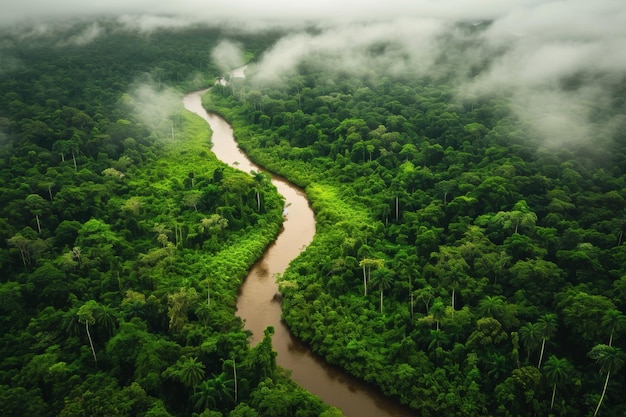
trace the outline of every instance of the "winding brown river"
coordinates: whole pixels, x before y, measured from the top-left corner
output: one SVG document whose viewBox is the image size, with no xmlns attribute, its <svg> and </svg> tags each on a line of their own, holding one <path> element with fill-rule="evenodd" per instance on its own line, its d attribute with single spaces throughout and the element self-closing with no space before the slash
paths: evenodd
<svg viewBox="0 0 626 417">
<path fill-rule="evenodd" d="M 312 240 L 315 233 L 315 219 L 305 194 L 295 186 L 280 178 L 272 175 L 272 182 L 285 199 L 287 211 L 283 229 L 274 243 L 267 248 L 262 258 L 254 265 L 241 288 L 237 304 L 238 314 L 245 322 L 245 328 L 252 332 L 252 345 L 258 343 L 262 339 L 264 328 L 274 326 L 273 347 L 278 354 L 277 362 L 280 366 L 291 371 L 292 379 L 306 389 L 321 398 L 324 402 L 341 409 L 346 417 L 403 417 L 414 416 L 411 412 L 383 396 L 376 390 L 339 369 L 331 366 L 312 353 L 308 347 L 294 337 L 281 319 L 281 305 L 272 299 L 278 288 L 275 277 L 285 271 L 291 260 L 298 256 Z M 213 132 L 212 141 L 212 150 L 220 160 L 245 172 L 260 171 L 260 167 L 252 163 L 238 147 L 231 127 L 223 118 L 205 111 L 201 104 L 201 97 L 205 90 L 190 93 L 184 97 L 184 105 L 187 110 L 197 114 L 208 122 Z M 243 76 L 242 72 L 234 72 L 232 76 Z"/>
</svg>

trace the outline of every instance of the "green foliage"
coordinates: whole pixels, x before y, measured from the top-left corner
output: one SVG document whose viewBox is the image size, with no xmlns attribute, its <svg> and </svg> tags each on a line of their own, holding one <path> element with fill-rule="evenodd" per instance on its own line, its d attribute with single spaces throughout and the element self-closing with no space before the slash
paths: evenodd
<svg viewBox="0 0 626 417">
<path fill-rule="evenodd" d="M 328 68 L 305 57 L 296 72 L 277 84 L 265 85 L 255 80 L 255 65 L 248 66 L 246 78 L 233 89 L 215 90 L 204 98 L 204 106 L 222 114 L 232 123 L 240 146 L 259 164 L 305 188 L 318 222 L 313 242 L 282 276 L 283 316 L 293 332 L 319 354 L 417 410 L 422 415 L 514 415 L 541 414 L 550 408 L 558 415 L 588 414 L 594 371 L 585 352 L 600 341 L 623 345 L 621 315 L 626 307 L 621 279 L 626 273 L 623 252 L 624 207 L 618 195 L 626 188 L 626 173 L 618 155 L 624 155 L 623 141 L 616 141 L 608 151 L 585 147 L 545 150 L 532 134 L 532 127 L 517 119 L 499 96 L 468 100 L 454 95 L 455 76 L 428 77 L 410 72 L 392 75 L 371 70 L 368 76 L 358 77 Z M 558 376 L 542 377 L 545 356 L 566 359 L 576 375 L 582 375 L 576 384 L 561 384 Z M 624 413 L 623 405 L 612 399 L 609 415 Z M 466 38 L 480 45 L 479 27 Z M 468 365 L 469 358 L 478 358 L 475 366 Z M 447 47 L 463 48 L 453 40 Z M 472 402 L 460 400 L 471 392 Z M 555 402 L 556 380 L 560 402 Z"/>
<path fill-rule="evenodd" d="M 272 87 L 239 79 L 211 91 L 204 104 L 228 117 L 240 144 L 259 164 L 305 188 L 317 218 L 316 239 L 282 276 L 283 314 L 294 333 L 324 357 L 424 415 L 543 415 L 590 415 L 592 406 L 608 415 L 623 415 L 626 409 L 618 394 L 623 391 L 624 312 L 626 308 L 625 191 L 624 139 L 618 134 L 606 151 L 582 145 L 568 149 L 543 149 L 531 133 L 533 128 L 516 119 L 498 95 L 469 100 L 454 95 L 455 72 L 426 77 L 411 72 L 377 74 L 374 67 L 364 78 L 323 68 L 317 60 L 304 60 L 296 72 Z M 137 36 L 106 20 L 107 34 L 87 46 L 69 46 L 58 41 L 85 27 L 82 22 L 54 39 L 1 34 L 0 56 L 19 59 L 23 66 L 0 73 L 0 189 L 1 332 L 0 393 L 3 414 L 12 415 L 234 415 L 329 415 L 336 413 L 291 384 L 276 367 L 269 329 L 260 345 L 249 350 L 240 320 L 234 315 L 237 289 L 247 271 L 280 229 L 282 201 L 263 175 L 241 173 L 216 161 L 210 152 L 209 133 L 203 121 L 178 109 L 154 121 L 140 118 L 133 86 L 145 82 L 162 97 L 170 85 L 180 90 L 209 84 L 218 73 L 207 52 L 222 35 L 217 29 L 198 27 Z M 248 58 L 271 44 L 279 33 L 255 36 L 230 34 L 244 45 Z M 463 41 L 480 43 L 481 27 L 442 42 L 442 53 L 464 50 Z M 239 399 L 226 396 L 231 376 L 224 361 L 238 364 Z M 615 82 L 614 115 L 624 114 L 623 79 Z"/>
<path fill-rule="evenodd" d="M 181 110 L 182 91 L 207 86 L 219 75 L 209 53 L 223 35 L 219 28 L 198 26 L 140 34 L 123 27 L 113 19 L 52 26 L 47 36 L 23 36 L 19 33 L 0 32 L 0 56 L 20 60 L 20 67 L 0 72 L 0 262 L 0 415 L 80 416 L 189 416 L 197 412 L 207 415 L 260 415 L 253 409 L 260 388 L 274 396 L 298 398 L 290 403 L 316 416 L 329 408 L 296 386 L 277 370 L 270 334 L 260 348 L 250 349 L 240 319 L 234 315 L 238 288 L 248 270 L 281 229 L 283 201 L 264 175 L 241 173 L 217 161 L 210 151 L 210 131 L 204 121 Z M 233 41 L 240 41 L 248 60 L 278 36 L 269 31 L 259 36 L 228 34 Z M 69 45 L 67 40 L 91 24 L 100 26 L 104 34 L 87 45 Z M 221 369 L 225 360 L 239 364 L 237 401 L 232 395 L 231 368 Z M 212 399 L 220 405 L 219 411 L 205 409 Z M 257 386 L 261 377 L 267 385 Z"/>
</svg>

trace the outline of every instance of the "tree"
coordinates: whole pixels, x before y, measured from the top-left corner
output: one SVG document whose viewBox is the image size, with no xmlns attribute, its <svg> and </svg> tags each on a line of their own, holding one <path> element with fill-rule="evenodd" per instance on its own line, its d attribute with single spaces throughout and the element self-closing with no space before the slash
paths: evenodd
<svg viewBox="0 0 626 417">
<path fill-rule="evenodd" d="M 530 228 L 534 227 L 537 220 L 537 215 L 529 209 L 527 202 L 521 199 L 514 205 L 513 210 L 508 212 L 500 211 L 493 218 L 494 222 L 501 225 L 505 231 L 513 229 L 513 233 L 517 234 L 520 228 Z"/>
<path fill-rule="evenodd" d="M 568 380 L 573 370 L 571 363 L 566 358 L 558 358 L 552 354 L 547 360 L 544 367 L 544 373 L 547 380 L 550 384 L 553 384 L 553 389 L 550 408 L 553 409 L 557 385 Z"/>
<path fill-rule="evenodd" d="M 602 344 L 598 344 L 592 348 L 588 355 L 590 358 L 595 360 L 600 367 L 600 372 L 606 372 L 606 377 L 602 393 L 594 413 L 594 417 L 597 415 L 606 393 L 606 391 L 611 373 L 617 372 L 623 366 L 624 360 L 624 355 L 621 349 Z"/>
<path fill-rule="evenodd" d="M 95 311 L 95 320 L 99 327 L 105 331 L 108 336 L 112 335 L 114 330 L 117 326 L 117 311 L 108 305 L 100 305 Z"/>
<path fill-rule="evenodd" d="M 606 297 L 601 295 L 589 294 L 576 288 L 573 288 L 566 291 L 564 295 L 559 295 L 561 299 L 557 304 L 561 309 L 560 315 L 563 319 L 564 324 L 569 328 L 575 338 L 586 342 L 592 345 L 597 341 L 606 337 L 606 329 L 601 324 L 606 312 L 616 309 L 611 300 Z"/>
<path fill-rule="evenodd" d="M 374 272 L 374 276 L 372 280 L 373 285 L 378 285 L 380 293 L 380 309 L 381 315 L 383 312 L 383 298 L 384 290 L 388 289 L 392 286 L 394 279 L 394 272 L 390 269 L 385 267 L 381 267 Z"/>
<path fill-rule="evenodd" d="M 476 320 L 476 328 L 468 338 L 466 343 L 467 347 L 471 347 L 477 350 L 483 348 L 486 350 L 491 350 L 498 345 L 507 340 L 508 336 L 503 330 L 502 332 L 501 324 L 498 320 L 488 317 L 484 317 Z"/>
<path fill-rule="evenodd" d="M 509 361 L 506 356 L 498 353 L 492 353 L 487 356 L 488 360 L 486 362 L 488 369 L 487 375 L 488 375 L 496 380 L 500 380 L 502 378 L 506 375 L 508 369 L 508 365 Z"/>
<path fill-rule="evenodd" d="M 97 302 L 91 300 L 81 306 L 77 312 L 78 319 L 80 323 L 84 323 L 91 349 L 94 360 L 97 366 L 97 359 L 95 350 L 92 338 L 90 333 L 89 326 L 95 323 L 95 319 L 94 314 L 98 307 Z"/>
<path fill-rule="evenodd" d="M 468 274 L 469 266 L 463 257 L 458 247 L 446 246 L 441 246 L 438 252 L 431 254 L 431 258 L 436 258 L 436 264 L 430 269 L 444 285 L 451 287 L 451 306 L 454 311 L 456 300 L 456 291 L 462 282 L 466 281 Z"/>
<path fill-rule="evenodd" d="M 371 272 L 372 268 L 380 268 L 384 266 L 384 260 L 380 259 L 376 259 L 364 258 L 359 262 L 359 266 L 362 267 L 363 274 L 364 292 L 364 296 L 368 295 L 367 294 L 367 284 L 371 277 Z"/>
<path fill-rule="evenodd" d="M 414 255 L 409 256 L 406 252 L 402 251 L 396 257 L 398 265 L 397 269 L 396 269 L 399 273 L 399 275 L 406 279 L 408 289 L 409 307 L 409 311 L 412 319 L 414 315 L 415 294 L 413 290 L 413 276 L 416 271 L 415 266 L 417 263 L 417 257 Z"/>
<path fill-rule="evenodd" d="M 31 194 L 26 197 L 26 203 L 31 213 L 35 216 L 37 225 L 38 231 L 41 235 L 41 227 L 40 216 L 43 212 L 44 208 L 48 206 L 48 202 L 39 195 L 37 194 Z"/>
<path fill-rule="evenodd" d="M 519 333 L 520 339 L 522 343 L 527 351 L 527 361 L 530 357 L 531 351 L 535 349 L 539 344 L 542 339 L 541 325 L 537 323 L 528 323 L 520 328 Z"/>
<path fill-rule="evenodd" d="M 448 343 L 449 339 L 448 335 L 443 331 L 439 329 L 431 329 L 429 333 L 430 333 L 430 341 L 428 347 L 429 350 L 434 350 L 441 347 L 444 344 Z"/>
<path fill-rule="evenodd" d="M 613 339 L 614 337 L 614 333 L 618 333 L 625 329 L 626 329 L 626 316 L 617 309 L 610 309 L 604 313 L 603 318 L 602 316 L 601 326 L 609 330 L 610 334 L 608 346 L 612 346 Z"/>
<path fill-rule="evenodd" d="M 199 228 L 201 232 L 210 233 L 212 237 L 216 237 L 220 232 L 228 227 L 228 220 L 220 215 L 215 213 L 207 217 L 201 219 Z"/>
<path fill-rule="evenodd" d="M 182 287 L 175 293 L 168 295 L 168 305 L 169 327 L 172 332 L 179 331 L 188 320 L 188 309 L 198 301 L 199 296 L 194 288 L 186 288 Z"/>
<path fill-rule="evenodd" d="M 233 403 L 233 398 L 230 393 L 231 389 L 229 385 L 232 385 L 233 381 L 227 378 L 225 372 L 218 375 L 212 374 L 213 378 L 208 380 L 202 381 L 198 386 L 192 398 L 195 407 L 198 411 L 202 411 L 212 406 L 216 406 L 217 404 L 224 405 L 228 403 Z"/>
<path fill-rule="evenodd" d="M 504 308 L 504 297 L 499 295 L 495 296 L 486 296 L 479 301 L 477 311 L 480 316 L 484 317 L 488 317 L 499 318 L 503 312 Z"/>
<path fill-rule="evenodd" d="M 435 294 L 434 290 L 431 286 L 426 284 L 421 288 L 417 289 L 413 292 L 415 297 L 423 303 L 425 307 L 425 311 L 426 315 L 431 314 L 429 313 L 431 302 L 435 299 Z"/>
<path fill-rule="evenodd" d="M 436 329 L 439 330 L 440 328 L 440 323 L 443 319 L 445 316 L 445 310 L 446 308 L 442 301 L 438 299 L 438 300 L 434 302 L 430 310 L 433 320 L 435 320 L 436 324 Z"/>
<path fill-rule="evenodd" d="M 264 336 L 260 343 L 255 346 L 247 357 L 243 365 L 250 373 L 254 377 L 251 381 L 251 385 L 256 384 L 264 379 L 272 376 L 276 370 L 276 358 L 277 354 L 272 347 L 272 336 L 274 333 L 274 329 L 272 326 L 268 326 L 264 331 Z"/>
<path fill-rule="evenodd" d="M 187 387 L 193 387 L 195 393 L 195 387 L 203 380 L 204 376 L 205 368 L 204 364 L 194 357 L 190 358 L 184 355 L 178 361 L 175 365 L 177 373 L 176 374 L 179 380 Z"/>
<path fill-rule="evenodd" d="M 254 184 L 255 196 L 257 204 L 257 211 L 260 212 L 262 207 L 262 196 L 261 192 L 265 189 L 270 181 L 270 179 L 266 173 L 259 171 L 251 171 L 251 175 L 253 176 L 254 180 Z"/>
<path fill-rule="evenodd" d="M 540 317 L 537 324 L 539 328 L 541 335 L 542 342 L 540 355 L 538 365 L 537 367 L 540 369 L 544 352 L 546 340 L 553 336 L 556 332 L 558 325 L 557 320 L 557 316 L 551 313 L 547 313 Z"/>
<path fill-rule="evenodd" d="M 183 196 L 183 198 L 182 203 L 186 206 L 194 208 L 194 211 L 198 211 L 197 207 L 201 200 L 203 196 L 201 191 L 195 190 L 194 190 L 186 192 Z"/>
<path fill-rule="evenodd" d="M 479 123 L 474 122 L 468 124 L 464 126 L 464 131 L 469 134 L 475 139 L 478 139 L 485 135 L 489 130 L 488 128 L 487 128 L 483 125 Z"/>
<path fill-rule="evenodd" d="M 7 243 L 11 246 L 16 247 L 20 252 L 24 266 L 25 267 L 32 265 L 32 257 L 33 253 L 32 249 L 33 241 L 29 239 L 20 233 L 17 233 L 8 239 L 7 238 Z"/>
</svg>

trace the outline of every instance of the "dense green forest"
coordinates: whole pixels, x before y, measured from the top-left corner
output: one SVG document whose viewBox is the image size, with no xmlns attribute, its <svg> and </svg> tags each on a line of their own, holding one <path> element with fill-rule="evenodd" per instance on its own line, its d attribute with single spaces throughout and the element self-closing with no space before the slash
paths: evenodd
<svg viewBox="0 0 626 417">
<path fill-rule="evenodd" d="M 291 382 L 286 372 L 276 367 L 271 341 L 273 330 L 269 327 L 262 342 L 251 349 L 240 319 L 234 315 L 238 287 L 249 269 L 280 230 L 284 203 L 265 175 L 241 173 L 219 162 L 210 151 L 210 132 L 206 123 L 182 110 L 182 92 L 211 84 L 220 71 L 210 52 L 224 39 L 242 44 L 244 57 L 250 58 L 276 39 L 277 32 L 244 36 L 204 27 L 144 32 L 110 21 L 49 25 L 44 31 L 17 29 L 0 33 L 0 285 L 0 413 L 4 416 L 293 416 L 341 415 Z M 85 40 L 95 27 L 99 36 Z"/>
<path fill-rule="evenodd" d="M 0 369 L 0 409 L 3 415 L 84 416 L 327 416 L 340 414 L 289 381 L 287 373 L 276 367 L 269 327 L 262 342 L 252 349 L 235 308 L 237 290 L 249 267 L 279 231 L 284 203 L 264 175 L 246 175 L 219 163 L 210 151 L 210 132 L 203 121 L 182 111 L 182 92 L 211 84 L 222 70 L 209 52 L 224 39 L 239 43 L 251 63 L 244 78 L 210 91 L 203 103 L 232 121 L 238 141 L 255 161 L 306 189 L 318 222 L 315 240 L 280 278 L 284 318 L 294 333 L 330 362 L 375 386 L 425 416 L 624 416 L 626 299 L 626 125 L 618 116 L 626 113 L 626 76 L 607 77 L 609 97 L 594 105 L 587 141 L 548 147 L 529 120 L 519 118 L 505 91 L 479 96 L 457 94 L 464 79 L 479 76 L 502 51 L 495 50 L 477 60 L 471 56 L 486 25 L 459 25 L 437 39 L 437 71 L 391 70 L 376 58 L 388 54 L 405 60 L 397 45 L 380 41 L 363 50 L 371 64 L 355 73 L 318 51 L 304 56 L 295 70 L 263 83 L 263 54 L 285 34 L 277 32 L 246 34 L 199 26 L 175 30 L 138 31 L 111 20 L 97 23 L 95 38 L 93 22 L 0 33 Z M 559 81 L 559 89 L 575 92 L 603 74 L 578 73 Z"/>
<path fill-rule="evenodd" d="M 437 40 L 436 72 L 392 71 L 376 63 L 379 55 L 398 48 L 392 43 L 381 42 L 362 52 L 370 61 L 357 75 L 339 64 L 337 57 L 318 48 L 272 82 L 261 82 L 262 64 L 249 66 L 246 78 L 230 88 L 214 89 L 204 102 L 206 107 L 222 114 L 233 123 L 239 143 L 255 161 L 305 188 L 318 218 L 317 237 L 281 278 L 284 317 L 293 332 L 322 356 L 427 416 L 622 416 L 626 413 L 624 355 L 626 344 L 626 224 L 624 196 L 626 192 L 626 128 L 623 121 L 610 132 L 601 128 L 625 113 L 626 75 L 610 78 L 609 95 L 590 112 L 591 135 L 583 142 L 547 147 L 529 121 L 517 117 L 505 92 L 471 98 L 457 94 L 456 86 L 465 78 L 477 77 L 489 67 L 489 57 L 478 63 L 471 55 L 485 25 L 459 25 Z M 601 73 L 580 73 L 559 81 L 560 90 L 576 92 L 592 77 L 603 79 Z"/>
</svg>

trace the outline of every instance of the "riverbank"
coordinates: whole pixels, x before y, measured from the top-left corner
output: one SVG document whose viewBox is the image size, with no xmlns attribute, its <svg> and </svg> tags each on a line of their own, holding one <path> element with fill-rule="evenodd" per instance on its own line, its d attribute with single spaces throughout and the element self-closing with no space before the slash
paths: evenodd
<svg viewBox="0 0 626 417">
<path fill-rule="evenodd" d="M 306 196 L 299 188 L 278 177 L 272 177 L 272 181 L 284 197 L 288 211 L 282 232 L 252 269 L 241 288 L 238 303 L 238 314 L 245 322 L 245 327 L 253 333 L 252 339 L 255 344 L 262 336 L 263 328 L 274 326 L 273 347 L 278 354 L 277 363 L 291 372 L 292 379 L 327 403 L 340 409 L 347 417 L 363 417 L 408 416 L 412 414 L 391 400 L 383 396 L 374 388 L 327 363 L 291 334 L 281 317 L 281 305 L 272 299 L 278 288 L 276 278 L 284 273 L 289 265 L 313 240 L 316 224 L 314 215 Z M 204 91 L 188 94 L 185 98 L 185 107 L 203 118 L 213 129 L 213 151 L 219 159 L 246 172 L 261 169 L 249 160 L 238 146 L 231 126 L 220 116 L 206 112 L 202 106 L 201 97 Z M 318 188 L 317 196 L 322 199 L 324 190 Z M 343 211 L 342 216 L 349 214 Z"/>
</svg>

